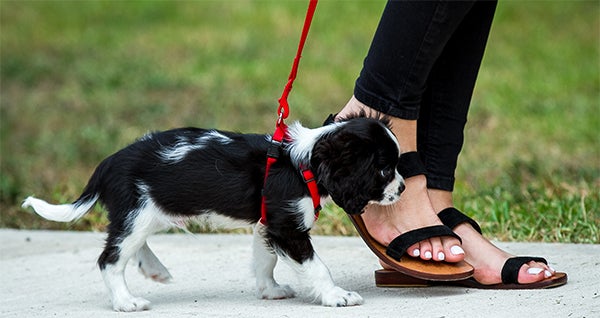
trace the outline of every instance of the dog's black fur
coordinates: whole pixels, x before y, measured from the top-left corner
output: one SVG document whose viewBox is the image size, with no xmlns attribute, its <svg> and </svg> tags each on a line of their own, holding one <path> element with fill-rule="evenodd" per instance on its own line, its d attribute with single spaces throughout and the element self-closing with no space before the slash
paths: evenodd
<svg viewBox="0 0 600 318">
<path fill-rule="evenodd" d="M 290 126 L 290 142 L 272 167 L 263 189 L 267 148 L 271 145 L 269 135 L 245 134 L 195 128 L 183 128 L 149 134 L 107 158 L 98 166 L 80 197 L 73 204 L 51 205 L 39 199 L 28 198 L 23 206 L 32 206 L 37 213 L 52 220 L 70 221 L 84 215 L 98 199 L 106 208 L 110 222 L 105 249 L 99 258 L 98 263 L 111 294 L 115 310 L 129 311 L 147 309 L 149 302 L 121 290 L 122 269 L 130 258 L 137 254 L 141 271 L 148 276 L 159 281 L 170 279 L 170 275 L 146 245 L 146 236 L 174 225 L 180 226 L 189 219 L 206 214 L 223 216 L 255 225 L 260 218 L 261 193 L 266 196 L 267 226 L 257 225 L 255 235 L 260 241 L 267 254 L 278 255 L 298 266 L 318 261 L 310 241 L 309 231 L 312 225 L 311 217 L 314 210 L 301 203 L 311 195 L 298 169 L 300 165 L 309 166 L 315 175 L 320 195 L 324 198 L 329 196 L 348 213 L 361 213 L 368 202 L 391 203 L 397 200 L 403 188 L 402 178 L 396 171 L 399 155 L 398 144 L 385 121 L 358 116 L 316 129 L 308 129 L 297 124 Z M 305 276 L 324 305 L 358 304 L 363 301 L 357 294 L 345 292 L 331 283 L 323 287 L 321 274 Z M 271 261 L 254 260 L 261 264 L 257 270 L 257 285 L 264 298 L 290 297 L 294 292 L 278 285 L 267 286 L 272 279 Z M 343 291 L 329 296 L 332 287 Z M 257 251 L 254 258 L 264 257 L 264 251 Z"/>
</svg>

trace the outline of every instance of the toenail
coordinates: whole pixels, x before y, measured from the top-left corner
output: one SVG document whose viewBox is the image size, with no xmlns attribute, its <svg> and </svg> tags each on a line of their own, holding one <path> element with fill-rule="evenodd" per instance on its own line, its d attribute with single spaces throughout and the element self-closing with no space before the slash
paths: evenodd
<svg viewBox="0 0 600 318">
<path fill-rule="evenodd" d="M 413 253 L 412 253 L 414 257 L 416 257 L 420 256 L 420 250 L 418 249 L 413 250 Z"/>
<path fill-rule="evenodd" d="M 426 251 L 424 255 L 425 259 L 431 259 L 432 257 L 432 253 L 430 251 Z"/>
<path fill-rule="evenodd" d="M 557 271 L 553 268 L 549 266 L 550 271 L 552 272 L 556 272 Z"/>
<path fill-rule="evenodd" d="M 536 275 L 542 272 L 543 271 L 545 271 L 541 268 L 529 268 L 527 271 L 527 273 L 532 275 Z"/>
<path fill-rule="evenodd" d="M 552 276 L 553 275 L 550 271 L 546 270 L 544 272 L 545 277 L 547 278 Z"/>
<path fill-rule="evenodd" d="M 459 246 L 455 245 L 456 246 L 452 246 L 450 250 L 453 255 L 456 255 L 465 254 L 464 250 Z"/>
<path fill-rule="evenodd" d="M 445 254 L 443 252 L 439 252 L 438 255 L 438 259 L 440 260 L 444 260 L 445 258 Z"/>
</svg>

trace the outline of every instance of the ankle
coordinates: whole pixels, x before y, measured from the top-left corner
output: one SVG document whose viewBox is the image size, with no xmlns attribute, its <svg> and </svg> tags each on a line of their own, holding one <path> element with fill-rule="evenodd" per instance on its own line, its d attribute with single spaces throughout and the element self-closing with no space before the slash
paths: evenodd
<svg viewBox="0 0 600 318">
<path fill-rule="evenodd" d="M 420 175 L 416 175 L 405 179 L 405 183 L 406 189 L 410 189 L 412 191 L 427 191 L 427 183 L 426 176 L 421 174 Z"/>
<path fill-rule="evenodd" d="M 453 199 L 453 195 L 451 191 L 442 190 L 438 189 L 432 189 L 427 189 L 431 204 L 436 212 L 437 213 L 447 208 L 454 206 Z"/>
</svg>

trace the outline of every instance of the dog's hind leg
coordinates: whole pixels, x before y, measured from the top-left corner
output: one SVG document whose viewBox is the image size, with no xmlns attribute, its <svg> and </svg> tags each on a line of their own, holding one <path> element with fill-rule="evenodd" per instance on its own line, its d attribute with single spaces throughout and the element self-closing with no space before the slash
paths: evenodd
<svg viewBox="0 0 600 318">
<path fill-rule="evenodd" d="M 119 311 L 140 311 L 150 309 L 150 302 L 143 298 L 133 296 L 128 289 L 124 276 L 125 268 L 128 262 L 139 250 L 144 248 L 148 236 L 160 230 L 167 228 L 167 224 L 159 217 L 161 212 L 151 201 L 147 201 L 140 209 L 132 211 L 126 213 L 127 217 L 120 222 L 110 224 L 109 229 L 109 234 L 105 248 L 98 262 L 105 283 L 109 290 L 114 310 Z"/>
<path fill-rule="evenodd" d="M 135 253 L 145 242 L 145 237 L 141 240 L 131 233 L 126 234 L 122 237 L 115 236 L 109 233 L 105 248 L 99 259 L 98 263 L 101 270 L 102 276 L 110 294 L 114 311 L 123 311 L 127 312 L 136 311 L 140 311 L 149 309 L 150 303 L 148 300 L 133 296 L 128 289 L 124 276 L 125 268 L 129 260 Z"/>
<path fill-rule="evenodd" d="M 167 283 L 173 278 L 169 272 L 152 251 L 147 244 L 146 241 L 143 246 L 137 251 L 136 256 L 138 263 L 138 268 L 140 272 L 146 277 L 151 279 L 157 282 L 163 283 Z"/>
<path fill-rule="evenodd" d="M 277 261 L 277 256 L 269 245 L 265 239 L 265 226 L 258 222 L 254 229 L 253 244 L 253 268 L 256 279 L 257 293 L 257 297 L 263 299 L 282 299 L 294 297 L 295 295 L 294 291 L 287 285 L 279 285 L 275 280 L 273 276 L 273 271 Z"/>
</svg>

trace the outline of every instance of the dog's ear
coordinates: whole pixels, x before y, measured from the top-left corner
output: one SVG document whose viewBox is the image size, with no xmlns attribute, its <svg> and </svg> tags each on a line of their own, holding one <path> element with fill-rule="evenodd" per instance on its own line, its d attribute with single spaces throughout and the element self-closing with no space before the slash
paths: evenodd
<svg viewBox="0 0 600 318">
<path fill-rule="evenodd" d="M 364 209 L 368 203 L 369 199 L 364 192 L 360 191 L 359 187 L 354 185 L 350 185 L 332 184 L 329 189 L 332 200 L 339 206 L 348 214 L 359 214 L 363 213 Z"/>
<path fill-rule="evenodd" d="M 355 135 L 341 132 L 327 137 L 316 143 L 313 149 L 313 153 L 311 159 L 311 166 L 314 170 L 318 180 L 327 190 L 333 201 L 342 208 L 349 214 L 360 214 L 370 200 L 368 191 L 365 191 L 365 180 L 371 180 L 362 173 L 366 171 L 362 166 L 370 166 L 372 160 L 364 160 L 365 157 L 371 157 L 368 150 L 357 145 L 359 138 Z"/>
</svg>

